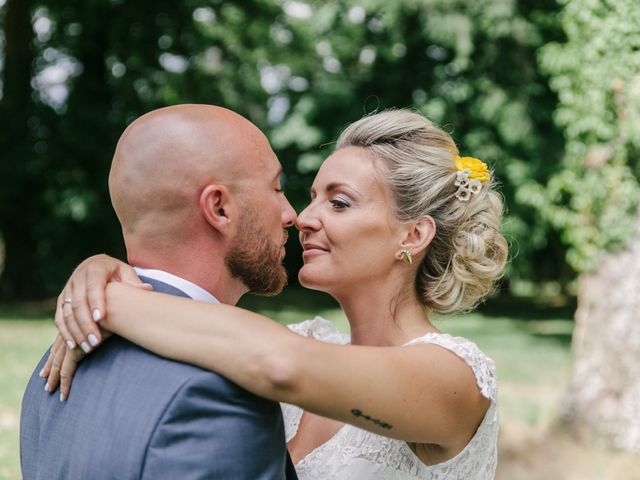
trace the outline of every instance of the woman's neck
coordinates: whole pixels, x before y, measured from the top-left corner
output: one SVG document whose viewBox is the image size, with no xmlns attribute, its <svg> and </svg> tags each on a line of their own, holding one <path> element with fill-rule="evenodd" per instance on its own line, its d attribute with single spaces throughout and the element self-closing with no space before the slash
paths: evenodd
<svg viewBox="0 0 640 480">
<path fill-rule="evenodd" d="M 351 331 L 351 343 L 355 345 L 386 346 L 396 346 L 401 345 L 430 331 L 438 331 L 429 321 L 424 308 L 418 300 L 412 288 L 410 295 L 398 294 L 397 289 L 389 288 L 389 282 L 383 282 L 379 284 L 368 284 L 337 298 L 349 322 Z"/>
</svg>

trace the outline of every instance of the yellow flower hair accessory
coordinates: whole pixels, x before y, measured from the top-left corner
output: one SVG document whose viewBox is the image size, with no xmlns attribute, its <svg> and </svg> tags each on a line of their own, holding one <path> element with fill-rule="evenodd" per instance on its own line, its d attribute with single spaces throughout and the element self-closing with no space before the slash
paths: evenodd
<svg viewBox="0 0 640 480">
<path fill-rule="evenodd" d="M 455 185 L 458 189 L 455 195 L 458 200 L 465 202 L 469 200 L 471 193 L 476 194 L 480 192 L 482 188 L 482 183 L 490 181 L 490 174 L 487 165 L 478 159 L 473 157 L 464 157 L 456 156 L 454 160 L 456 168 L 458 171 L 456 178 Z"/>
<path fill-rule="evenodd" d="M 472 157 L 464 157 L 456 156 L 455 161 L 455 166 L 458 171 L 469 170 L 469 179 L 473 180 L 477 179 L 481 182 L 486 182 L 490 180 L 490 174 L 487 165 L 479 159 Z"/>
</svg>

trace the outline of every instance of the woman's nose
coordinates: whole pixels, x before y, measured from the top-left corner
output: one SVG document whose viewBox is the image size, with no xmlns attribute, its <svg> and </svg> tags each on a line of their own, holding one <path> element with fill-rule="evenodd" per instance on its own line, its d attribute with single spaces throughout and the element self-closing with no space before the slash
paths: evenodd
<svg viewBox="0 0 640 480">
<path fill-rule="evenodd" d="M 317 215 L 316 216 L 312 203 L 305 208 L 301 211 L 296 220 L 295 224 L 297 229 L 301 231 L 316 230 L 319 228 L 319 223 Z"/>
</svg>

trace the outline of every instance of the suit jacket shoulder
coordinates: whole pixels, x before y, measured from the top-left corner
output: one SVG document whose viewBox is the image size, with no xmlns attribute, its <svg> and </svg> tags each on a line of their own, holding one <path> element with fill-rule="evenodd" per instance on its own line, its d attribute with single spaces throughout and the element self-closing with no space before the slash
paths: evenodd
<svg viewBox="0 0 640 480">
<path fill-rule="evenodd" d="M 86 358 L 78 368 L 68 400 L 63 402 L 43 391 L 43 381 L 36 375 L 44 362 L 44 357 L 32 376 L 24 398 L 21 419 L 21 459 L 24 479 L 55 478 L 75 479 L 140 478 L 258 478 L 224 470 L 262 462 L 265 469 L 278 472 L 284 468 L 285 450 L 282 421 L 277 404 L 251 394 L 223 377 L 194 366 L 172 361 L 155 355 L 119 337 L 114 337 Z M 266 445 L 281 453 L 261 462 L 259 455 Z M 277 473 L 267 478 L 284 478 Z M 255 444 L 247 439 L 259 439 Z"/>
</svg>

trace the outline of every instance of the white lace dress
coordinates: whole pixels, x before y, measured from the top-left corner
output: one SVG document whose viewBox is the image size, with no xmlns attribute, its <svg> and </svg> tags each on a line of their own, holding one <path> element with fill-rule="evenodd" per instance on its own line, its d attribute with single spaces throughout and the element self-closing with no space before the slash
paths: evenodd
<svg viewBox="0 0 640 480">
<path fill-rule="evenodd" d="M 461 337 L 453 337 L 447 334 L 431 333 L 413 340 L 405 345 L 426 344 L 435 344 L 451 351 L 463 359 L 473 371 L 482 394 L 492 401 L 475 435 L 463 450 L 452 459 L 436 465 L 428 466 L 422 463 L 404 441 L 392 439 L 346 424 L 329 440 L 308 454 L 295 467 L 300 480 L 412 480 L 416 479 L 443 480 L 494 480 L 497 458 L 498 413 L 497 408 L 497 385 L 493 361 L 481 352 L 475 344 Z M 338 332 L 333 323 L 319 317 L 289 326 L 290 330 L 333 344 L 349 344 L 349 337 Z M 303 411 L 298 406 L 282 404 L 287 443 L 296 435 Z"/>
</svg>

